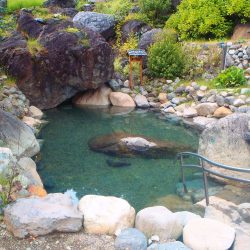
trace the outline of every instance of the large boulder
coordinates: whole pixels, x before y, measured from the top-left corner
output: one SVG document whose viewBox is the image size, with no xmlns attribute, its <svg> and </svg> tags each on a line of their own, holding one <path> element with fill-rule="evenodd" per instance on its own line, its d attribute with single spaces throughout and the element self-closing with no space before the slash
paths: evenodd
<svg viewBox="0 0 250 250">
<path fill-rule="evenodd" d="M 141 49 L 148 50 L 148 49 L 156 40 L 157 34 L 161 33 L 162 31 L 162 29 L 154 29 L 150 30 L 144 33 L 141 37 L 139 41 L 139 48 Z"/>
<path fill-rule="evenodd" d="M 225 250 L 229 249 L 232 245 L 234 241 L 235 237 L 235 230 L 231 227 L 218 221 L 214 220 L 201 218 L 201 219 L 192 220 L 184 227 L 183 232 L 183 241 L 185 245 L 194 250 L 206 250 L 208 249 Z"/>
<path fill-rule="evenodd" d="M 204 130 L 200 137 L 198 153 L 202 155 L 213 161 L 231 166 L 242 168 L 249 168 L 250 156 L 250 145 L 245 139 L 245 135 L 248 131 L 248 124 L 250 120 L 250 115 L 246 114 L 236 113 L 238 114 L 233 114 L 221 119 L 216 123 L 212 126 Z M 224 174 L 230 175 L 232 176 L 246 178 L 250 179 L 250 174 L 246 173 L 241 173 L 213 167 L 213 169 Z"/>
<path fill-rule="evenodd" d="M 84 219 L 84 228 L 87 233 L 102 234 L 107 234 L 111 235 L 118 234 L 124 229 L 129 228 L 134 226 L 135 214 L 135 210 L 130 205 L 127 201 L 120 198 L 94 195 L 87 195 L 80 199 L 79 206 L 79 210 L 83 213 Z"/>
<path fill-rule="evenodd" d="M 154 207 L 150 207 L 143 209 L 137 213 L 136 218 L 135 227 L 139 230 L 141 231 L 148 237 L 155 235 L 159 236 L 161 242 L 162 241 L 166 241 L 172 239 L 176 239 L 180 237 L 182 233 L 183 228 L 176 215 L 166 208 L 162 206 L 156 206 Z"/>
<path fill-rule="evenodd" d="M 38 142 L 35 137 L 31 129 L 24 123 L 15 117 L 8 113 L 4 111 L 0 110 L 0 140 L 2 140 L 7 147 L 11 149 L 12 153 L 17 156 L 24 156 L 31 157 L 37 154 L 40 150 L 40 148 Z"/>
<path fill-rule="evenodd" d="M 147 239 L 143 233 L 138 230 L 134 228 L 123 229 L 122 231 L 118 236 L 115 241 L 115 250 L 147 250 Z"/>
<path fill-rule="evenodd" d="M 47 0 L 44 4 L 45 7 L 50 7 L 55 6 L 63 8 L 72 8 L 76 7 L 77 1 L 78 0 Z"/>
<path fill-rule="evenodd" d="M 73 203 L 72 199 L 69 195 L 57 193 L 55 194 L 50 194 L 43 198 L 35 197 L 19 199 L 14 203 L 8 205 L 4 211 L 4 221 L 6 225 L 8 230 L 12 232 L 15 236 L 19 238 L 23 238 L 29 235 L 35 236 L 44 235 L 53 232 L 75 232 L 79 231 L 82 227 L 83 216 L 78 210 L 76 205 Z"/>
<path fill-rule="evenodd" d="M 133 99 L 128 94 L 120 92 L 114 92 L 110 93 L 110 100 L 113 106 L 126 107 L 135 107 L 136 105 Z"/>
<path fill-rule="evenodd" d="M 149 246 L 147 250 L 192 250 L 186 246 L 181 242 L 179 241 L 174 241 L 176 242 L 171 242 L 159 244 L 160 243 L 155 243 Z"/>
<path fill-rule="evenodd" d="M 145 23 L 141 21 L 137 20 L 130 20 L 126 22 L 125 22 L 121 28 L 122 36 L 122 41 L 124 42 L 130 37 L 128 36 L 135 35 L 140 36 L 144 33 L 150 30 L 152 28 Z"/>
<path fill-rule="evenodd" d="M 115 26 L 116 22 L 114 16 L 100 13 L 85 11 L 87 12 L 80 12 L 78 13 L 74 16 L 73 21 L 76 27 L 81 28 L 88 28 L 96 32 L 101 34 L 106 40 L 115 36 Z"/>
<path fill-rule="evenodd" d="M 113 74 L 113 56 L 112 49 L 102 36 L 95 32 L 89 29 L 72 29 L 73 23 L 69 20 L 49 20 L 46 25 L 35 22 L 33 16 L 25 11 L 21 11 L 18 21 L 18 30 L 22 33 L 18 33 L 3 41 L 0 46 L 0 64 L 6 68 L 9 74 L 17 79 L 17 84 L 22 91 L 32 104 L 41 109 L 47 109 L 55 107 L 64 101 L 70 98 L 79 92 L 97 88 L 110 79 Z M 26 37 L 31 37 L 38 40 L 34 42 Z"/>
<path fill-rule="evenodd" d="M 112 91 L 109 87 L 103 86 L 95 90 L 89 90 L 86 92 L 82 94 L 77 95 L 74 99 L 73 101 L 76 105 L 85 106 L 107 106 L 111 104 L 110 100 L 109 99 L 109 95 Z"/>
<path fill-rule="evenodd" d="M 98 152 L 104 153 L 110 155 L 125 157 L 130 157 L 139 156 L 149 158 L 166 158 L 171 157 L 176 155 L 176 153 L 192 149 L 188 146 L 169 141 L 162 141 L 150 138 L 144 136 L 134 135 L 123 133 L 114 133 L 112 134 L 104 135 L 95 137 L 89 140 L 88 144 L 91 150 Z"/>
<path fill-rule="evenodd" d="M 198 116 L 206 116 L 213 115 L 216 110 L 218 107 L 219 106 L 215 103 L 201 103 L 199 104 L 195 107 L 197 111 Z"/>
<path fill-rule="evenodd" d="M 137 106 L 137 107 L 142 108 L 149 108 L 150 106 L 147 99 L 144 95 L 138 94 L 134 97 L 136 98 L 134 99 Z"/>
</svg>

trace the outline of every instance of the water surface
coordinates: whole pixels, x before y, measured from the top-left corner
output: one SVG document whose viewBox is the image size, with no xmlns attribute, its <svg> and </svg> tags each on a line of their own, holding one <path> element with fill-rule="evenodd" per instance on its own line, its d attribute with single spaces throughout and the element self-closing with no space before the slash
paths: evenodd
<svg viewBox="0 0 250 250">
<path fill-rule="evenodd" d="M 38 166 L 43 167 L 39 172 L 49 192 L 63 192 L 69 189 L 74 189 L 77 193 L 79 198 L 84 195 L 89 194 L 111 195 L 124 198 L 130 202 L 137 210 L 146 206 L 159 197 L 163 197 L 169 194 L 174 194 L 176 184 L 180 179 L 180 171 L 174 154 L 167 159 L 147 159 L 142 157 L 128 158 L 124 160 L 132 165 L 121 168 L 110 167 L 106 160 L 121 160 L 111 156 L 91 151 L 88 146 L 88 142 L 91 138 L 101 135 L 109 134 L 115 132 L 123 132 L 133 134 L 142 135 L 156 139 L 163 140 L 167 140 L 188 145 L 192 148 L 197 148 L 198 140 L 198 135 L 193 131 L 185 127 L 177 120 L 169 119 L 158 113 L 141 110 L 136 110 L 129 113 L 115 113 L 113 109 L 76 108 L 70 105 L 64 105 L 58 108 L 50 110 L 46 112 L 46 118 L 50 123 L 41 131 L 41 138 L 45 140 L 41 153 L 42 159 Z M 186 171 L 187 176 L 191 176 L 191 171 Z"/>
</svg>

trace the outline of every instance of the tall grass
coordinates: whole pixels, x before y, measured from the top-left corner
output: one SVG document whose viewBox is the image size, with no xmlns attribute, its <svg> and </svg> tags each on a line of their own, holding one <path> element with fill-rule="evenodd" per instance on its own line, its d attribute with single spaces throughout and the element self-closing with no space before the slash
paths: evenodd
<svg viewBox="0 0 250 250">
<path fill-rule="evenodd" d="M 10 11 L 12 11 L 23 8 L 28 8 L 34 6 L 41 6 L 45 0 L 8 0 L 7 3 L 7 9 Z"/>
</svg>

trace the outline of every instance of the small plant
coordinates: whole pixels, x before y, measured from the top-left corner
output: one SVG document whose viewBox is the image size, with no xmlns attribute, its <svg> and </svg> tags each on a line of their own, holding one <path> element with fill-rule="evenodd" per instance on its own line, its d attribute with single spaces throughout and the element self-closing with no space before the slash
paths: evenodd
<svg viewBox="0 0 250 250">
<path fill-rule="evenodd" d="M 246 84 L 247 81 L 244 75 L 244 71 L 241 69 L 235 66 L 232 66 L 225 70 L 224 70 L 216 77 L 215 82 L 215 86 L 219 88 L 232 88 L 239 87 L 245 84 Z"/>
<path fill-rule="evenodd" d="M 29 38 L 27 41 L 27 47 L 31 55 L 34 56 L 38 53 L 39 53 L 44 50 L 44 47 L 37 41 L 39 40 Z"/>
<path fill-rule="evenodd" d="M 79 29 L 74 27 L 69 27 L 65 29 L 66 32 L 71 33 L 75 33 L 79 32 Z"/>
<path fill-rule="evenodd" d="M 136 35 L 132 34 L 130 34 L 128 39 L 119 47 L 119 51 L 121 56 L 126 56 L 128 51 L 129 50 L 133 49 L 137 49 L 138 47 L 138 37 Z"/>
</svg>

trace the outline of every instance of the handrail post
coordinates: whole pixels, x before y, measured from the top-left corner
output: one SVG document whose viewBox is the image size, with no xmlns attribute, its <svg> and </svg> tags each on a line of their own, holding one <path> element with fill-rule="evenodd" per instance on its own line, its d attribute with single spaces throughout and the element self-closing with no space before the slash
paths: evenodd
<svg viewBox="0 0 250 250">
<path fill-rule="evenodd" d="M 186 185 L 185 177 L 184 173 L 183 164 L 183 156 L 181 153 L 180 158 L 180 164 L 181 168 L 182 180 L 183 188 L 185 193 L 189 192 L 188 191 Z"/>
<path fill-rule="evenodd" d="M 205 192 L 206 206 L 209 206 L 209 200 L 208 185 L 207 174 L 205 169 L 204 167 L 204 163 L 202 159 L 200 159 L 201 167 L 202 165 L 203 176 L 204 188 Z"/>
</svg>

